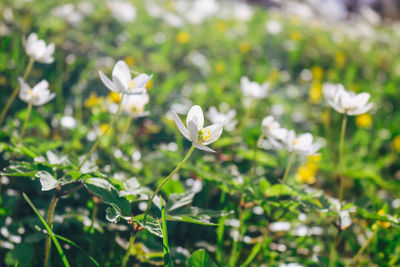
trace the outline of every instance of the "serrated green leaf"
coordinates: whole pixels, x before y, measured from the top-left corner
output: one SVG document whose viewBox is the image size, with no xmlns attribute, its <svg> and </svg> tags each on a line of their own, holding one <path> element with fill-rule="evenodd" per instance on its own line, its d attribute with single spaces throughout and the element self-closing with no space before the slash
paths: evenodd
<svg viewBox="0 0 400 267">
<path fill-rule="evenodd" d="M 19 176 L 34 177 L 37 172 L 37 170 L 33 168 L 32 164 L 27 162 L 17 162 L 4 169 L 4 171 L 0 172 L 0 175 L 9 176 Z"/>
<path fill-rule="evenodd" d="M 108 218 L 112 218 L 112 221 L 115 222 L 119 219 L 117 218 L 129 219 L 131 211 L 130 208 L 130 203 L 124 198 L 119 196 L 118 192 L 114 186 L 108 181 L 104 179 L 100 178 L 90 178 L 83 182 L 87 189 L 97 196 L 101 198 L 103 202 L 107 203 L 107 204 L 111 205 L 115 213 L 111 212 L 111 210 L 108 210 Z"/>
<path fill-rule="evenodd" d="M 207 251 L 203 249 L 199 249 L 193 253 L 189 259 L 189 266 L 192 267 L 217 267 L 217 266 L 212 260 L 209 255 Z"/>
<path fill-rule="evenodd" d="M 132 220 L 137 223 L 141 226 L 143 227 L 151 233 L 161 238 L 163 237 L 161 227 L 160 229 L 160 225 L 156 219 L 149 215 L 146 216 L 146 221 L 144 224 L 144 214 L 140 214 L 140 215 L 134 217 Z"/>
<path fill-rule="evenodd" d="M 195 195 L 195 193 L 190 191 L 182 194 L 171 194 L 168 200 L 168 202 L 166 206 L 166 209 L 168 214 L 175 210 L 187 205 L 191 204 Z"/>
<path fill-rule="evenodd" d="M 51 174 L 46 171 L 40 171 L 36 173 L 35 177 L 38 177 L 40 180 L 42 191 L 48 191 L 53 189 L 57 187 L 60 183 L 60 182 L 55 179 Z"/>
</svg>

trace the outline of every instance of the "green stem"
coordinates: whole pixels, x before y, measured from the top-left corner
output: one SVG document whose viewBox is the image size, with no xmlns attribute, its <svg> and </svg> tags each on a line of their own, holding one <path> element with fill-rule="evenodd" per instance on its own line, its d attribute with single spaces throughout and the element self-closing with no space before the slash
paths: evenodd
<svg viewBox="0 0 400 267">
<path fill-rule="evenodd" d="M 376 225 L 377 227 L 373 233 L 369 238 L 363 245 L 354 257 L 352 258 L 351 263 L 355 265 L 356 265 L 359 259 L 363 253 L 370 244 L 377 233 L 379 228 L 378 225 Z"/>
<path fill-rule="evenodd" d="M 132 122 L 133 117 L 131 116 L 129 116 L 128 121 L 127 121 L 123 130 L 120 136 L 120 137 L 117 142 L 118 148 L 120 145 L 122 140 L 129 129 Z"/>
<path fill-rule="evenodd" d="M 343 151 L 345 134 L 347 121 L 347 117 L 346 114 L 345 114 L 342 121 L 341 131 L 339 149 L 339 161 L 338 163 L 340 179 L 339 192 L 339 201 L 341 202 L 343 198 L 344 183 L 343 182 Z"/>
<path fill-rule="evenodd" d="M 52 228 L 52 224 L 54 212 L 59 198 L 57 192 L 52 198 L 52 200 L 51 200 L 47 214 L 46 223 L 50 226 L 48 227 Z M 51 240 L 49 235 L 46 235 L 45 240 L 45 247 L 44 266 L 47 267 L 48 265 L 48 263 L 51 245 Z"/>
<path fill-rule="evenodd" d="M 98 205 L 97 201 L 94 201 L 94 204 L 92 212 L 91 220 L 91 224 L 89 232 L 91 234 L 95 233 L 94 232 L 94 227 L 97 215 L 99 203 Z"/>
<path fill-rule="evenodd" d="M 286 179 L 287 179 L 288 174 L 293 163 L 295 157 L 295 153 L 292 153 L 290 156 L 285 172 L 281 183 L 284 184 Z"/>
<path fill-rule="evenodd" d="M 21 132 L 21 134 L 19 135 L 18 142 L 16 143 L 20 143 L 22 140 L 24 136 L 27 124 L 29 120 L 32 109 L 32 103 L 29 103 L 28 105 L 27 112 L 23 125 Z"/>
<path fill-rule="evenodd" d="M 264 136 L 262 133 L 257 140 L 256 144 L 253 151 L 253 155 L 250 168 L 249 174 L 249 178 L 252 178 L 253 174 L 257 164 L 256 165 L 256 160 L 258 149 L 259 151 L 259 146 L 261 142 L 264 137 Z"/>
<path fill-rule="evenodd" d="M 118 108 L 116 112 L 113 116 L 105 131 L 102 133 L 95 143 L 87 154 L 84 159 L 80 164 L 78 168 L 78 172 L 81 169 L 85 162 L 89 159 L 91 155 L 99 144 L 103 137 L 107 134 L 108 130 L 112 127 L 120 111 L 122 105 L 123 99 L 125 94 L 122 94 Z"/>
<path fill-rule="evenodd" d="M 128 261 L 131 254 L 131 252 L 135 239 L 135 234 L 133 231 L 130 236 L 129 243 L 127 250 L 122 260 L 121 267 L 125 267 Z"/>
<path fill-rule="evenodd" d="M 193 144 L 185 157 L 173 171 L 166 177 L 156 189 L 149 200 L 145 211 L 144 214 L 144 222 L 146 222 L 146 217 L 149 210 L 152 202 L 154 198 L 158 193 L 161 189 L 175 173 L 179 171 L 179 170 L 184 164 L 188 159 L 192 153 L 195 148 Z"/>
<path fill-rule="evenodd" d="M 1 113 L 0 118 L 0 125 L 2 124 L 9 109 L 14 100 L 18 94 L 18 93 L 20 89 L 20 85 L 19 82 L 17 86 L 8 100 Z M 32 69 L 34 63 L 34 59 L 32 58 L 30 58 L 29 62 L 24 72 L 23 76 L 23 80 L 25 81 L 30 73 Z"/>
<path fill-rule="evenodd" d="M 171 263 L 169 251 L 168 235 L 167 226 L 167 222 L 165 209 L 162 197 L 160 200 L 161 202 L 161 206 L 162 224 L 163 241 L 163 245 L 164 263 L 164 267 L 168 267 L 173 264 L 169 264 Z"/>
<path fill-rule="evenodd" d="M 239 226 L 238 231 L 239 229 L 239 235 L 238 240 L 234 240 L 233 243 L 232 247 L 232 251 L 229 262 L 229 266 L 233 267 L 237 266 L 237 262 L 240 257 L 241 251 L 240 240 L 245 232 L 244 221 L 244 217 L 243 215 L 244 209 L 242 205 L 244 198 L 242 194 L 239 205 Z"/>
</svg>

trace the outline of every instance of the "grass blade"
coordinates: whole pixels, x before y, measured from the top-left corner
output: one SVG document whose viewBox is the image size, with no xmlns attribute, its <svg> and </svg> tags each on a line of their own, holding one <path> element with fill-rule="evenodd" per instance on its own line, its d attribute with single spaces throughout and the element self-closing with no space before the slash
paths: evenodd
<svg viewBox="0 0 400 267">
<path fill-rule="evenodd" d="M 28 196 L 24 193 L 22 193 L 24 198 L 30 206 L 34 211 L 39 218 L 40 220 L 43 224 L 48 232 L 56 247 L 64 264 L 64 266 L 69 267 L 71 267 L 70 266 L 66 257 L 57 239 L 52 230 L 41 215 L 40 214 L 31 201 Z"/>
<path fill-rule="evenodd" d="M 167 227 L 167 218 L 164 205 L 163 200 L 164 199 L 160 198 L 161 204 L 161 210 L 162 222 L 163 242 L 164 263 L 164 267 L 171 267 L 172 265 L 169 252 L 168 236 Z"/>
</svg>

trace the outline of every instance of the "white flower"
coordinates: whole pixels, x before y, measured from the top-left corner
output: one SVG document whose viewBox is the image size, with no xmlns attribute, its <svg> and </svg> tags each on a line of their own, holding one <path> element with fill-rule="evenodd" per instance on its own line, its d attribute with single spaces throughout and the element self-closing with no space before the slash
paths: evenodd
<svg viewBox="0 0 400 267">
<path fill-rule="evenodd" d="M 213 123 L 217 123 L 222 125 L 224 129 L 230 131 L 234 129 L 237 123 L 237 120 L 234 120 L 234 119 L 236 115 L 236 111 L 232 109 L 233 110 L 230 110 L 226 113 L 220 112 L 216 109 L 218 108 L 212 106 L 210 108 L 206 114 L 207 118 Z"/>
<path fill-rule="evenodd" d="M 115 0 L 116 1 L 109 1 L 107 4 L 112 16 L 117 20 L 122 23 L 127 22 L 133 22 L 136 18 L 136 8 L 128 2 Z"/>
<path fill-rule="evenodd" d="M 323 91 L 324 97 L 328 104 L 337 111 L 344 114 L 351 115 L 358 115 L 363 114 L 369 111 L 373 107 L 373 103 L 368 103 L 370 98 L 370 94 L 365 92 L 358 94 L 356 94 L 353 92 L 346 91 L 343 86 L 344 85 L 338 84 L 337 85 L 331 84 L 324 84 Z"/>
<path fill-rule="evenodd" d="M 262 123 L 262 127 L 263 133 L 266 137 L 275 139 L 279 140 L 283 140 L 287 137 L 288 130 L 284 128 L 281 128 L 279 122 L 276 121 L 273 116 L 268 116 L 263 119 Z"/>
<path fill-rule="evenodd" d="M 132 94 L 142 94 L 146 92 L 146 85 L 152 77 L 152 75 L 140 74 L 133 79 L 131 77 L 131 73 L 128 66 L 125 62 L 120 60 L 115 65 L 112 74 L 112 82 L 103 72 L 99 71 L 99 75 L 104 85 L 112 91 L 119 93 L 131 95 Z"/>
<path fill-rule="evenodd" d="M 258 99 L 262 99 L 267 97 L 269 92 L 270 86 L 269 82 L 266 82 L 261 85 L 256 82 L 250 81 L 248 77 L 242 77 L 240 82 L 241 86 L 241 89 L 244 95 L 248 97 Z"/>
<path fill-rule="evenodd" d="M 262 123 L 262 127 L 263 135 L 268 139 L 264 141 L 263 142 L 264 146 L 267 147 L 274 149 L 280 149 L 284 147 L 283 143 L 286 139 L 287 134 L 288 130 L 284 128 L 281 128 L 279 122 L 276 121 L 273 117 L 274 116 L 268 116 L 263 119 Z"/>
<path fill-rule="evenodd" d="M 145 111 L 144 110 L 145 105 L 149 102 L 149 96 L 146 92 L 145 94 L 137 95 L 129 95 L 124 98 L 122 104 L 122 109 L 134 118 L 146 116 L 150 113 Z"/>
<path fill-rule="evenodd" d="M 316 153 L 320 148 L 321 144 L 317 143 L 313 143 L 313 138 L 312 134 L 308 133 L 302 134 L 297 137 L 296 138 L 296 133 L 292 130 L 287 133 L 287 135 L 284 144 L 286 148 L 289 152 L 293 152 L 298 154 L 307 155 L 312 155 Z"/>
<path fill-rule="evenodd" d="M 48 102 L 54 98 L 55 97 L 55 93 L 51 93 L 49 89 L 48 90 L 49 83 L 45 80 L 43 80 L 37 84 L 32 88 L 20 77 L 18 78 L 21 88 L 19 94 L 20 99 L 29 104 L 31 104 L 35 106 L 39 106 L 44 104 Z"/>
<path fill-rule="evenodd" d="M 204 122 L 204 118 L 202 110 L 200 106 L 195 105 L 188 111 L 186 123 L 187 129 L 183 124 L 177 114 L 173 112 L 174 119 L 177 126 L 180 131 L 185 138 L 192 142 L 194 146 L 200 149 L 210 152 L 215 152 L 215 151 L 205 146 L 215 141 L 219 138 L 222 133 L 222 124 L 213 124 L 210 126 L 203 128 Z"/>
<path fill-rule="evenodd" d="M 35 33 L 31 33 L 28 37 L 26 41 L 24 39 L 24 45 L 25 51 L 29 57 L 33 59 L 38 62 L 43 63 L 49 64 L 53 62 L 55 60 L 52 56 L 53 52 L 54 54 L 55 47 L 54 43 L 50 43 L 47 47 L 44 40 L 38 39 L 37 34 Z"/>
</svg>

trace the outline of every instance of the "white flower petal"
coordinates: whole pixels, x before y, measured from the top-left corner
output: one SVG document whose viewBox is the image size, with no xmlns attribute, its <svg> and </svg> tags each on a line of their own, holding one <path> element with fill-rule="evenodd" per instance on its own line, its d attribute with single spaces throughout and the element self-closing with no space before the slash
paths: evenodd
<svg viewBox="0 0 400 267">
<path fill-rule="evenodd" d="M 118 78 L 121 82 L 126 83 L 126 84 L 131 81 L 131 74 L 128 66 L 124 61 L 120 60 L 115 64 L 112 74 L 113 78 L 114 76 Z"/>
<path fill-rule="evenodd" d="M 210 135 L 209 139 L 202 143 L 205 145 L 212 143 L 218 139 L 222 133 L 222 131 L 223 129 L 221 124 L 213 124 L 213 125 L 206 127 L 202 130 L 206 131 L 210 130 Z"/>
<path fill-rule="evenodd" d="M 184 126 L 181 120 L 176 113 L 177 112 L 172 112 L 174 119 L 175 122 L 178 128 L 181 133 L 186 139 L 190 140 L 189 133 L 188 129 Z"/>
<path fill-rule="evenodd" d="M 204 145 L 200 144 L 195 144 L 195 148 L 196 147 L 202 150 L 209 152 L 216 153 L 216 151 Z"/>
<path fill-rule="evenodd" d="M 189 122 L 191 121 L 196 125 L 197 129 L 197 132 L 204 124 L 204 118 L 202 110 L 200 106 L 196 105 L 194 105 L 189 111 L 187 115 L 187 118 L 186 123 L 189 128 Z M 190 129 L 189 130 L 190 132 Z"/>
<path fill-rule="evenodd" d="M 196 144 L 198 143 L 198 130 L 199 130 L 197 126 L 193 121 L 189 121 L 187 127 L 188 125 L 189 138 L 190 136 L 189 140 Z"/>
<path fill-rule="evenodd" d="M 101 80 L 105 86 L 109 89 L 114 92 L 118 92 L 118 91 L 113 82 L 101 71 L 98 72 L 98 73 L 100 77 Z"/>
</svg>

